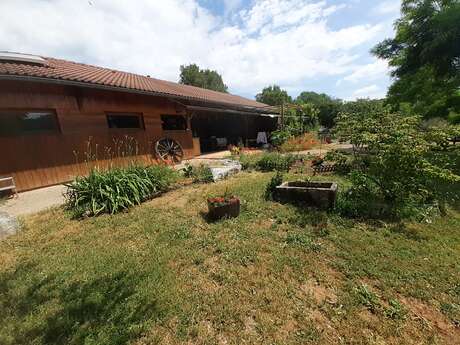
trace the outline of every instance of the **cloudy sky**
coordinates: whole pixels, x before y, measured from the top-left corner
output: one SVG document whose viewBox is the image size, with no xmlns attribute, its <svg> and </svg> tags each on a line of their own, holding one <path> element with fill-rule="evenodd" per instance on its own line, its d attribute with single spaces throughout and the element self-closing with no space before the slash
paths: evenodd
<svg viewBox="0 0 460 345">
<path fill-rule="evenodd" d="M 0 50 L 37 54 L 114 68 L 178 82 L 179 65 L 195 62 L 203 68 L 215 69 L 222 75 L 231 92 L 252 98 L 265 86 L 276 83 L 294 96 L 304 90 L 322 92 L 344 99 L 383 97 L 390 82 L 387 64 L 373 57 L 369 51 L 376 43 L 393 34 L 393 22 L 399 15 L 400 0 L 88 0 L 0 0 Z"/>
</svg>

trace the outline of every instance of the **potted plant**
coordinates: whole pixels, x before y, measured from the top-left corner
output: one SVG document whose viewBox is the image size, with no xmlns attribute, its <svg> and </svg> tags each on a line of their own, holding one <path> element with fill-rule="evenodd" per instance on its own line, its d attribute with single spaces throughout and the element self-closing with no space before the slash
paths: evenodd
<svg viewBox="0 0 460 345">
<path fill-rule="evenodd" d="M 238 216 L 240 212 L 240 199 L 232 195 L 227 195 L 219 197 L 212 197 L 207 199 L 208 207 L 208 211 L 209 209 L 208 215 L 209 219 L 214 220 L 218 220 L 224 218 L 233 218 Z"/>
</svg>

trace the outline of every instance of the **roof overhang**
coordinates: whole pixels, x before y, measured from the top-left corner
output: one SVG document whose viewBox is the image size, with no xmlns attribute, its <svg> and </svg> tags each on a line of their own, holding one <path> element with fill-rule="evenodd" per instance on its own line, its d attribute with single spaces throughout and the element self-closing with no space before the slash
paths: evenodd
<svg viewBox="0 0 460 345">
<path fill-rule="evenodd" d="M 256 115 L 261 115 L 263 114 L 268 115 L 276 113 L 276 108 L 271 106 L 261 107 L 254 107 L 231 103 L 210 101 L 202 98 L 181 96 L 172 94 L 134 89 L 98 84 L 50 78 L 3 74 L 0 74 L 0 80 L 19 81 L 43 83 L 59 85 L 73 86 L 77 87 L 102 90 L 122 92 L 134 94 L 147 95 L 157 97 L 163 97 L 171 99 L 201 102 L 215 106 L 208 109 L 215 109 L 215 111 L 223 112 L 223 110 L 228 110 L 230 114 L 232 110 L 227 108 L 236 108 L 234 111 L 247 114 Z"/>
<path fill-rule="evenodd" d="M 277 116 L 279 115 L 272 113 L 274 112 L 266 112 L 248 111 L 251 109 L 241 110 L 232 109 L 217 107 L 209 107 L 199 106 L 189 105 L 185 105 L 186 109 L 193 112 L 197 111 L 202 112 L 210 112 L 222 114 L 222 113 L 229 114 L 245 115 L 266 116 Z"/>
</svg>

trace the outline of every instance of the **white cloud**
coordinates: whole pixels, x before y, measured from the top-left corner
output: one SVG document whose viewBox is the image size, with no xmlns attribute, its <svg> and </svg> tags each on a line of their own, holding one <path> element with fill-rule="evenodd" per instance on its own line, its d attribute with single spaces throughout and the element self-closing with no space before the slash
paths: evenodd
<svg viewBox="0 0 460 345">
<path fill-rule="evenodd" d="M 332 29 L 328 24 L 328 15 L 341 9 L 343 5 L 331 6 L 324 1 L 298 0 L 255 0 L 249 9 L 237 11 L 241 3 L 237 0 L 226 0 L 226 8 L 232 10 L 236 19 L 229 23 L 213 15 L 198 4 L 197 0 L 179 0 L 161 1 L 139 0 L 134 3 L 122 0 L 99 0 L 83 1 L 61 0 L 0 0 L 0 50 L 9 50 L 62 58 L 149 75 L 162 79 L 177 81 L 180 65 L 194 62 L 205 68 L 217 69 L 233 92 L 254 95 L 267 85 L 277 83 L 286 87 L 300 86 L 303 79 L 350 74 L 350 78 L 359 78 L 360 72 L 356 71 L 357 48 L 374 41 L 382 33 L 382 26 L 372 24 L 348 26 L 341 29 Z"/>
<path fill-rule="evenodd" d="M 382 88 L 375 84 L 374 84 L 355 90 L 352 95 L 349 99 L 351 100 L 359 98 L 366 98 L 377 99 L 384 98 L 386 92 Z"/>
<path fill-rule="evenodd" d="M 364 80 L 367 81 L 371 81 L 379 79 L 388 75 L 389 70 L 388 63 L 384 60 L 379 59 L 372 63 L 363 65 L 359 65 L 354 68 L 352 73 L 346 76 L 336 84 L 340 84 L 344 81 L 355 83 L 360 82 Z"/>
<path fill-rule="evenodd" d="M 399 13 L 401 4 L 401 0 L 387 0 L 389 1 L 384 1 L 379 4 L 374 10 L 374 14 L 379 15 L 383 15 L 394 14 Z"/>
</svg>

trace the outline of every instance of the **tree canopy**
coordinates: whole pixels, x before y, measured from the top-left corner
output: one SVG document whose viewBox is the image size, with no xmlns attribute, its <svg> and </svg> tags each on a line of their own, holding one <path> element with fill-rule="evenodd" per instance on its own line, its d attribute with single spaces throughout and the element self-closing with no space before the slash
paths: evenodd
<svg viewBox="0 0 460 345">
<path fill-rule="evenodd" d="M 343 103 L 342 100 L 333 98 L 326 94 L 322 93 L 320 94 L 315 92 L 309 91 L 303 91 L 296 99 L 296 103 L 300 104 L 305 103 L 313 104 L 318 111 L 318 119 L 320 124 L 324 126 L 329 128 L 333 126 L 336 118 L 340 111 Z"/>
<path fill-rule="evenodd" d="M 220 74 L 213 70 L 205 69 L 200 69 L 198 65 L 194 64 L 188 65 L 180 65 L 180 83 L 182 84 L 195 86 L 216 91 L 228 93 L 228 87 L 224 83 L 222 78 Z"/>
<path fill-rule="evenodd" d="M 263 103 L 274 106 L 278 106 L 284 103 L 292 103 L 292 98 L 288 95 L 287 91 L 282 89 L 278 85 L 269 86 L 264 88 L 261 93 L 256 95 L 256 100 Z"/>
<path fill-rule="evenodd" d="M 392 74 L 395 80 L 388 93 L 388 102 L 397 108 L 403 103 L 410 104 L 414 112 L 420 114 L 426 118 L 438 116 L 445 117 L 450 116 L 454 118 L 460 111 L 460 2 L 456 0 L 402 0 L 401 17 L 395 23 L 396 34 L 394 38 L 387 39 L 375 46 L 372 52 L 377 56 L 388 61 L 390 66 L 394 68 Z"/>
</svg>

